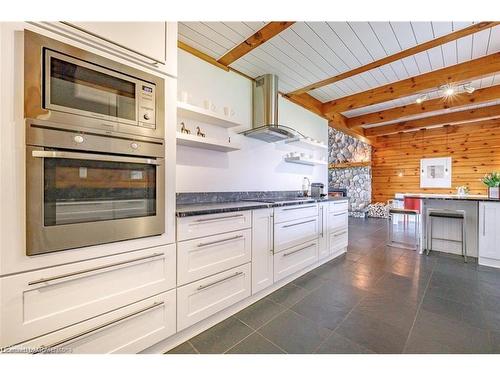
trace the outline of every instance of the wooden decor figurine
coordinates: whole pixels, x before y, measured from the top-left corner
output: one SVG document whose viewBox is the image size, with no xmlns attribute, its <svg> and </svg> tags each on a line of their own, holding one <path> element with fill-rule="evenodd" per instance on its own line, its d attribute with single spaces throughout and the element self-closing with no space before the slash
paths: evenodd
<svg viewBox="0 0 500 375">
<path fill-rule="evenodd" d="M 197 132 L 197 136 L 205 137 L 205 133 L 202 132 L 199 126 L 196 127 Z"/>
<path fill-rule="evenodd" d="M 191 131 L 185 127 L 185 126 L 184 122 L 181 122 L 181 133 L 190 134 L 191 134 Z"/>
</svg>

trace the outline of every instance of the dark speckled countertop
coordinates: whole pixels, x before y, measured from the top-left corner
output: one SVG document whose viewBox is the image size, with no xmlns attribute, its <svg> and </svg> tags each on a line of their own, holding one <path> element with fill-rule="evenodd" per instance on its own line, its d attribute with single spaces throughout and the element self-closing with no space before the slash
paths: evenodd
<svg viewBox="0 0 500 375">
<path fill-rule="evenodd" d="M 323 199 L 316 199 L 312 198 L 296 201 L 290 201 L 269 203 L 252 201 L 240 201 L 216 203 L 202 203 L 177 205 L 176 214 L 177 217 L 182 217 L 200 215 L 221 213 L 230 212 L 250 210 L 264 208 L 268 208 L 312 203 L 343 200 L 347 200 L 347 197 L 333 197 L 335 198 Z"/>
</svg>

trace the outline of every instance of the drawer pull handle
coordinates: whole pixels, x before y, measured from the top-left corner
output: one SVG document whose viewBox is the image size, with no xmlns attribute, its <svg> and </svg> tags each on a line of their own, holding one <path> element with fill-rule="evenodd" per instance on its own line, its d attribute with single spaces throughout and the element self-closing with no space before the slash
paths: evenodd
<svg viewBox="0 0 500 375">
<path fill-rule="evenodd" d="M 34 285 L 47 282 L 69 277 L 82 274 L 104 269 L 113 267 L 125 264 L 143 260 L 152 258 L 157 257 L 163 255 L 163 253 L 153 253 L 153 254 L 133 259 L 102 266 L 90 268 L 85 270 L 81 271 L 72 272 L 64 274 L 28 282 L 28 285 Z"/>
<path fill-rule="evenodd" d="M 99 325 L 95 327 L 56 342 L 48 345 L 42 345 L 39 350 L 34 352 L 33 354 L 36 354 L 45 352 L 52 348 L 59 346 L 63 344 L 88 335 L 95 332 L 125 320 L 142 313 L 165 304 L 162 300 L 161 302 L 155 302 L 149 306 L 130 313 L 120 317 L 113 320 Z"/>
<path fill-rule="evenodd" d="M 219 243 L 221 243 L 238 239 L 245 237 L 242 235 L 238 235 L 230 238 L 223 239 L 209 242 L 201 243 L 198 244 L 197 247 L 203 247 Z"/>
<path fill-rule="evenodd" d="M 346 230 L 344 231 L 343 231 L 339 233 L 334 234 L 334 237 L 337 237 L 343 235 L 347 233 L 347 230 Z"/>
<path fill-rule="evenodd" d="M 195 221 L 197 222 L 206 222 L 218 220 L 224 220 L 238 217 L 242 217 L 245 215 L 241 214 L 237 214 L 239 215 L 235 215 L 220 217 L 211 218 L 199 219 Z"/>
<path fill-rule="evenodd" d="M 313 246 L 316 246 L 316 244 L 311 244 L 309 245 L 296 250 L 286 253 L 283 254 L 283 257 L 285 257 L 301 251 L 309 248 Z"/>
<path fill-rule="evenodd" d="M 288 208 L 284 208 L 281 210 L 285 211 L 301 209 L 303 209 L 315 207 L 314 205 L 309 205 L 305 206 L 295 207 Z"/>
<path fill-rule="evenodd" d="M 316 221 L 316 219 L 312 219 L 310 220 L 305 221 L 297 223 L 296 223 L 285 225 L 284 224 L 282 228 L 286 228 L 295 226 L 307 223 Z"/>
<path fill-rule="evenodd" d="M 196 289 L 200 291 L 220 283 L 236 277 L 241 275 L 245 272 L 239 271 L 234 274 L 224 278 L 208 284 L 204 285 L 201 285 Z"/>
<path fill-rule="evenodd" d="M 341 216 L 346 214 L 346 212 L 341 212 L 343 213 L 335 213 L 334 216 Z"/>
</svg>

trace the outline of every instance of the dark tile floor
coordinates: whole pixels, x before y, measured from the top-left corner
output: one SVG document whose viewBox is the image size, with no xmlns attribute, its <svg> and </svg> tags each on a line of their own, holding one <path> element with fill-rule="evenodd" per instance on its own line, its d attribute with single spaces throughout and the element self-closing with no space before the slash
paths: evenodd
<svg viewBox="0 0 500 375">
<path fill-rule="evenodd" d="M 385 246 L 387 228 L 383 219 L 350 219 L 349 246 L 347 254 L 319 267 L 215 326 L 173 349 L 169 353 L 401 353 L 500 353 L 500 271 L 480 266 L 473 262 L 464 264 L 460 257 L 436 253 L 424 257 L 413 251 Z"/>
</svg>

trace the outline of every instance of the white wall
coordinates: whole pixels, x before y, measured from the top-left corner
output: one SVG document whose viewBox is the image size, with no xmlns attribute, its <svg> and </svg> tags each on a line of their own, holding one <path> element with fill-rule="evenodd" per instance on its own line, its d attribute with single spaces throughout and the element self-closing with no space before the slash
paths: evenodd
<svg viewBox="0 0 500 375">
<path fill-rule="evenodd" d="M 177 192 L 289 190 L 300 190 L 303 177 L 309 177 L 312 182 L 323 182 L 327 187 L 327 166 L 307 166 L 283 162 L 283 155 L 291 151 L 314 153 L 314 157 L 327 156 L 327 151 L 312 151 L 301 147 L 279 143 L 268 143 L 239 135 L 238 132 L 251 127 L 252 119 L 252 86 L 251 81 L 233 72 L 227 72 L 211 65 L 179 49 L 178 70 L 178 98 L 183 90 L 189 94 L 188 103 L 200 106 L 209 98 L 221 114 L 224 106 L 229 106 L 235 111 L 234 120 L 240 122 L 242 126 L 228 130 L 205 124 L 201 124 L 202 129 L 207 133 L 207 137 L 222 138 L 231 137 L 231 142 L 239 142 L 242 149 L 229 153 L 218 152 L 182 146 L 177 146 L 177 168 L 176 180 Z M 305 135 L 327 143 L 328 133 L 328 125 L 326 120 L 280 97 L 279 106 L 279 122 L 283 125 L 291 126 Z M 188 119 L 178 118 L 178 129 L 182 120 L 191 131 L 199 124 Z"/>
</svg>

